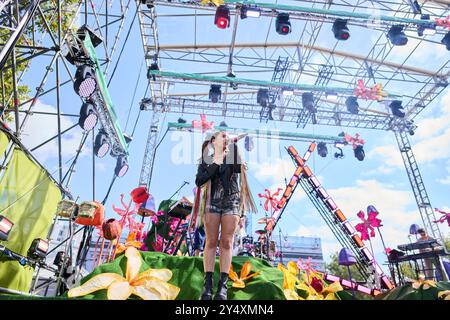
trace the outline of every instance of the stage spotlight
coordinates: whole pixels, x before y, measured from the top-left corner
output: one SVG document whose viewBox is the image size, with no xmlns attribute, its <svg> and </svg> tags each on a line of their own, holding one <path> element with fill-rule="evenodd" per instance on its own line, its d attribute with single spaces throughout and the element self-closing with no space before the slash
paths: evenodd
<svg viewBox="0 0 450 320">
<path fill-rule="evenodd" d="M 257 93 L 257 103 L 263 107 L 268 105 L 269 103 L 269 90 L 267 89 L 259 89 Z"/>
<path fill-rule="evenodd" d="M 80 111 L 79 124 L 82 129 L 86 131 L 90 131 L 91 130 L 96 126 L 98 119 L 97 113 L 96 112 L 95 107 L 92 103 L 88 102 L 87 102 L 82 105 Z"/>
<path fill-rule="evenodd" d="M 215 24 L 218 28 L 223 29 L 229 27 L 230 21 L 230 9 L 225 5 L 220 5 L 217 9 L 215 15 Z"/>
<path fill-rule="evenodd" d="M 444 37 L 441 41 L 441 43 L 445 45 L 447 50 L 450 51 L 450 30 Z"/>
<path fill-rule="evenodd" d="M 95 139 L 94 148 L 94 152 L 97 157 L 102 158 L 107 154 L 110 148 L 110 143 L 107 135 L 105 131 L 106 130 L 100 129 Z"/>
<path fill-rule="evenodd" d="M 228 126 L 225 121 L 221 121 L 219 125 L 221 127 L 228 127 Z"/>
<path fill-rule="evenodd" d="M 123 132 L 124 139 L 127 145 L 129 145 L 129 143 L 133 140 L 133 136 L 128 135 L 130 134 L 124 133 Z"/>
<path fill-rule="evenodd" d="M 48 241 L 38 238 L 34 239 L 28 251 L 28 257 L 32 258 L 33 259 L 41 260 L 45 259 L 46 256 L 48 251 L 49 245 Z"/>
<path fill-rule="evenodd" d="M 354 154 L 356 158 L 360 161 L 363 161 L 365 157 L 365 153 L 362 145 L 358 145 L 360 146 L 356 146 L 356 148 L 354 150 Z"/>
<path fill-rule="evenodd" d="M 93 46 L 96 47 L 102 43 L 103 41 L 102 37 L 98 34 L 94 32 L 91 28 L 86 25 L 83 25 L 78 29 L 77 34 L 78 37 L 83 43 L 85 39 L 85 31 L 87 31 L 89 35 Z"/>
<path fill-rule="evenodd" d="M 436 24 L 430 21 L 430 23 L 424 24 L 419 24 L 417 28 L 418 36 L 429 35 L 434 35 L 436 32 Z M 429 14 L 425 14 L 421 16 L 422 21 L 423 20 L 430 20 L 430 16 Z"/>
<path fill-rule="evenodd" d="M 302 94 L 302 107 L 306 109 L 312 113 L 314 113 L 317 111 L 314 105 L 314 94 L 311 92 L 307 92 Z"/>
<path fill-rule="evenodd" d="M 94 69 L 87 65 L 80 65 L 77 69 L 75 76 L 74 87 L 75 92 L 82 98 L 89 98 L 96 90 L 97 86 L 97 82 L 95 77 L 95 73 Z"/>
<path fill-rule="evenodd" d="M 177 121 L 179 124 L 184 124 L 188 122 L 184 119 L 180 117 Z"/>
<path fill-rule="evenodd" d="M 65 259 L 65 255 L 64 251 L 59 251 L 56 255 L 53 264 L 56 265 L 58 267 L 62 267 L 64 264 Z"/>
<path fill-rule="evenodd" d="M 14 223 L 5 217 L 1 215 L 0 216 L 0 241 L 7 241 L 9 234 L 14 224 Z"/>
<path fill-rule="evenodd" d="M 326 157 L 328 153 L 328 150 L 326 144 L 323 142 L 319 142 L 317 146 L 317 151 L 319 155 L 319 156 L 324 157 Z"/>
<path fill-rule="evenodd" d="M 353 96 L 351 96 L 347 98 L 345 103 L 348 111 L 353 114 L 358 114 L 359 112 L 359 105 L 357 101 L 357 98 Z"/>
<path fill-rule="evenodd" d="M 221 85 L 211 85 L 211 87 L 209 93 L 209 98 L 213 103 L 217 103 L 220 99 L 221 101 Z"/>
<path fill-rule="evenodd" d="M 118 157 L 115 169 L 115 175 L 118 177 L 123 177 L 127 172 L 129 168 L 127 160 L 128 159 L 124 156 L 122 155 Z"/>
<path fill-rule="evenodd" d="M 406 35 L 403 31 L 404 26 L 400 25 L 395 25 L 390 28 L 390 29 L 387 35 L 387 36 L 391 43 L 395 46 L 403 46 L 407 44 L 408 40 L 408 39 Z"/>
<path fill-rule="evenodd" d="M 405 117 L 405 113 L 403 111 L 402 101 L 398 100 L 395 100 L 390 103 L 389 107 L 391 110 L 394 116 L 396 116 L 400 118 L 404 118 Z"/>
<path fill-rule="evenodd" d="M 241 8 L 241 19 L 245 19 L 248 17 L 259 18 L 261 14 L 261 10 L 259 7 L 250 5 L 243 5 Z"/>
<path fill-rule="evenodd" d="M 286 35 L 291 32 L 291 25 L 288 13 L 280 13 L 277 15 L 276 24 L 276 32 L 281 35 Z"/>
<path fill-rule="evenodd" d="M 347 26 L 347 21 L 348 20 L 337 18 L 333 24 L 332 30 L 334 34 L 334 37 L 338 40 L 347 40 L 350 36 L 349 30 Z"/>
</svg>

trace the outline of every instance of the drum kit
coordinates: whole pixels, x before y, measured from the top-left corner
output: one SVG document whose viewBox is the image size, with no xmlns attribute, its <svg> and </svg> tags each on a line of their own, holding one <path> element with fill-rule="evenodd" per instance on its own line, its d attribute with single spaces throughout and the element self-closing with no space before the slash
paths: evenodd
<svg viewBox="0 0 450 320">
<path fill-rule="evenodd" d="M 271 240 L 271 227 L 274 219 L 268 218 L 262 218 L 258 220 L 258 224 L 264 224 L 267 226 L 265 229 L 257 230 L 258 238 L 255 242 L 252 236 L 247 236 L 242 238 L 241 244 L 239 250 L 238 256 L 248 256 L 257 257 L 269 261 L 273 261 L 275 257 L 276 251 L 276 242 Z"/>
</svg>

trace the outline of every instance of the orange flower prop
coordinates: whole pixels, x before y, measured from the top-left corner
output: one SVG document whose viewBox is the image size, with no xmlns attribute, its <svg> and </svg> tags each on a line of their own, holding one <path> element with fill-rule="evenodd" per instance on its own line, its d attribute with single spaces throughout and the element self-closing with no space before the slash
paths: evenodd
<svg viewBox="0 0 450 320">
<path fill-rule="evenodd" d="M 135 233 L 130 233 L 125 244 L 119 243 L 117 246 L 116 255 L 118 255 L 124 252 L 127 248 L 132 247 L 139 249 L 141 248 L 143 244 L 139 241 L 135 241 L 136 235 Z"/>
<path fill-rule="evenodd" d="M 248 260 L 243 266 L 240 273 L 240 277 L 238 277 L 237 273 L 234 271 L 232 265 L 230 266 L 229 277 L 233 282 L 233 287 L 236 288 L 245 288 L 245 283 L 244 281 L 256 276 L 260 274 L 260 272 L 259 271 L 252 274 L 250 274 L 252 267 L 251 263 Z"/>
</svg>

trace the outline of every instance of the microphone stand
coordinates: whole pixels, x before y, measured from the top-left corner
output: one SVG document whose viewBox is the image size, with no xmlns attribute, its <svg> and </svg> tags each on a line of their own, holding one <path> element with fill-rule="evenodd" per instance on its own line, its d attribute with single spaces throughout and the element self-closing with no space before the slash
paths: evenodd
<svg viewBox="0 0 450 320">
<path fill-rule="evenodd" d="M 183 181 L 183 183 L 168 200 L 170 204 L 170 202 L 174 196 L 178 194 L 181 189 L 187 184 L 189 184 L 189 182 L 185 181 Z M 166 232 L 167 226 L 168 212 L 165 212 L 164 217 L 163 234 L 162 232 L 163 236 L 164 236 Z M 164 241 L 163 239 L 162 246 L 162 252 L 165 252 L 166 250 L 166 246 L 164 245 Z M 157 239 L 154 240 L 157 241 Z M 168 242 L 167 246 L 169 244 Z"/>
</svg>

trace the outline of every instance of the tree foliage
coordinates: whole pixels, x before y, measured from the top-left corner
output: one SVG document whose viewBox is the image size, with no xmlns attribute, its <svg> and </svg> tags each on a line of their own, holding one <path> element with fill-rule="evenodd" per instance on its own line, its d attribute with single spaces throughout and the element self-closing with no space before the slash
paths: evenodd
<svg viewBox="0 0 450 320">
<path fill-rule="evenodd" d="M 16 79 L 18 79 L 22 73 L 26 72 L 30 65 L 30 60 L 24 60 L 23 58 L 28 56 L 34 52 L 30 49 L 26 48 L 20 48 L 20 46 L 27 46 L 38 45 L 41 39 L 44 45 L 51 47 L 54 46 L 45 23 L 46 21 L 55 39 L 57 39 L 58 29 L 57 0 L 45 0 L 40 3 L 41 10 L 45 19 L 37 11 L 32 19 L 17 42 L 15 50 L 16 54 Z M 0 78 L 0 103 L 2 107 L 12 109 L 14 106 L 14 89 L 12 73 L 12 61 L 10 57 L 2 71 L 3 83 Z M 69 29 L 75 17 L 78 0 L 61 0 L 61 35 L 63 36 Z M 31 89 L 25 84 L 17 82 L 18 104 L 28 99 Z M 12 31 L 5 29 L 0 29 L 0 43 L 5 44 L 10 37 Z M 19 16 L 23 16 L 25 9 L 30 0 L 21 1 Z M 9 20 L 5 15 L 1 24 L 9 24 Z M 7 112 L 4 115 L 6 120 L 11 120 Z M 17 14 L 15 7 L 14 14 Z M 73 29 L 77 25 L 72 25 Z"/>
</svg>

